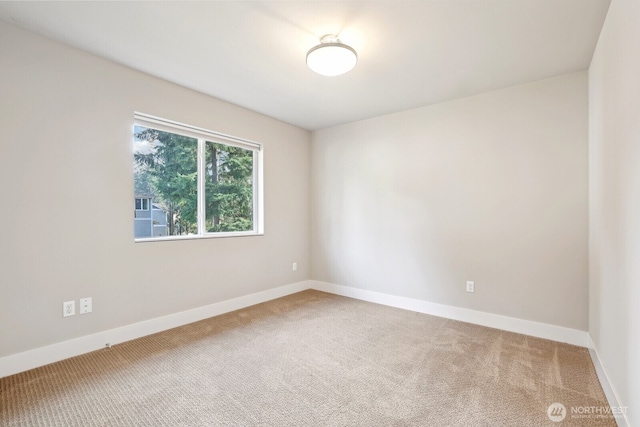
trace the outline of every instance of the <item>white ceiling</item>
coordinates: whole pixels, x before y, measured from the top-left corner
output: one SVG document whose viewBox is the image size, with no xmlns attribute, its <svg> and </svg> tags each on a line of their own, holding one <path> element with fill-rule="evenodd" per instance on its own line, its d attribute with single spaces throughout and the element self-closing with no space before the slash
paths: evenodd
<svg viewBox="0 0 640 427">
<path fill-rule="evenodd" d="M 610 0 L 425 0 L 421 1 L 321 1 L 109 2 L 0 2 L 0 19 L 145 72 L 298 126 L 311 130 L 467 96 L 588 68 Z M 357 49 L 359 60 L 354 71 L 338 77 L 325 77 L 315 74 L 306 67 L 305 53 L 327 33 L 338 33 L 342 41 Z"/>
</svg>

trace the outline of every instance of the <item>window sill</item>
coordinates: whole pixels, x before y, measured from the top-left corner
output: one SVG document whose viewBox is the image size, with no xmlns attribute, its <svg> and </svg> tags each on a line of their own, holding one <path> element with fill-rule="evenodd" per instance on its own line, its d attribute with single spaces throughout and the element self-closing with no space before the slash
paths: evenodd
<svg viewBox="0 0 640 427">
<path fill-rule="evenodd" d="M 172 236 L 149 238 L 138 238 L 134 239 L 134 243 L 160 242 L 189 240 L 212 239 L 224 238 L 239 237 L 262 236 L 265 234 L 262 232 L 257 232 L 251 231 L 249 232 L 228 232 L 210 233 L 202 235 L 188 235 Z"/>
</svg>

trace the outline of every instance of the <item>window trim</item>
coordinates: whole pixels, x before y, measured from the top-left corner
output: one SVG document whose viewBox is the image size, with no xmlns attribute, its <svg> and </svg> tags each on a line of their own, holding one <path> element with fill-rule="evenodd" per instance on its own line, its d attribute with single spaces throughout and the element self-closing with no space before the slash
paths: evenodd
<svg viewBox="0 0 640 427">
<path fill-rule="evenodd" d="M 264 206 L 263 195 L 264 191 L 263 176 L 263 145 L 253 141 L 224 134 L 166 119 L 138 112 L 134 112 L 134 126 L 139 126 L 176 134 L 196 139 L 198 143 L 197 164 L 197 198 L 198 202 L 197 217 L 198 234 L 190 235 L 134 238 L 134 242 L 149 242 L 217 238 L 236 237 L 264 235 Z M 253 152 L 253 229 L 245 231 L 221 232 L 207 232 L 205 225 L 205 193 L 204 188 L 205 184 L 204 175 L 206 161 L 205 154 L 205 145 L 206 141 L 249 150 Z"/>
<path fill-rule="evenodd" d="M 147 127 L 162 131 L 179 134 L 185 136 L 198 139 L 203 137 L 208 138 L 214 138 L 220 140 L 216 142 L 235 147 L 242 148 L 254 151 L 262 151 L 262 144 L 246 139 L 240 138 L 194 126 L 188 125 L 174 121 L 142 113 L 134 112 L 134 120 L 136 125 Z"/>
</svg>

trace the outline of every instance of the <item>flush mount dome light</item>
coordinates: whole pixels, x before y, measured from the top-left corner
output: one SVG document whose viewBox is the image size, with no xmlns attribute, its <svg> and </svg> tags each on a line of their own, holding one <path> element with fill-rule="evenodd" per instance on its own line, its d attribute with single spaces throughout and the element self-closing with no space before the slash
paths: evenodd
<svg viewBox="0 0 640 427">
<path fill-rule="evenodd" d="M 343 43 L 334 35 L 326 35 L 321 38 L 321 43 L 308 51 L 306 59 L 310 69 L 319 74 L 326 76 L 335 76 L 343 74 L 353 69 L 357 62 L 357 53 L 353 48 Z"/>
</svg>

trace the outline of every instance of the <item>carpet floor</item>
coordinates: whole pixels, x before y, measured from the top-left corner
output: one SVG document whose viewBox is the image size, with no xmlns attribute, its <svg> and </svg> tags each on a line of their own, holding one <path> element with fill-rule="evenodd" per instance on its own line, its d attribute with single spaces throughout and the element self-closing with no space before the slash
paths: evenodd
<svg viewBox="0 0 640 427">
<path fill-rule="evenodd" d="M 616 426 L 615 418 L 591 415 L 578 408 L 608 407 L 587 349 L 319 292 L 303 292 L 114 346 L 0 379 L 0 425 L 5 426 L 414 426 Z M 556 408 L 550 416 L 565 419 L 554 423 L 548 414 L 550 404 L 561 403 L 566 411 Z"/>
</svg>

